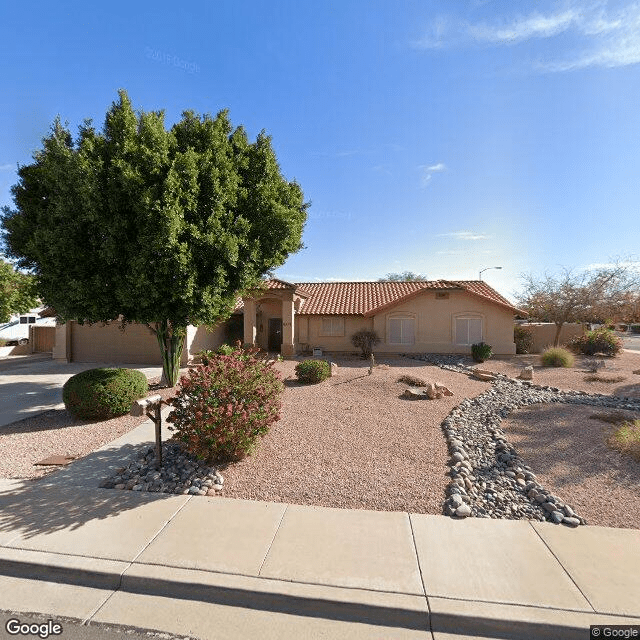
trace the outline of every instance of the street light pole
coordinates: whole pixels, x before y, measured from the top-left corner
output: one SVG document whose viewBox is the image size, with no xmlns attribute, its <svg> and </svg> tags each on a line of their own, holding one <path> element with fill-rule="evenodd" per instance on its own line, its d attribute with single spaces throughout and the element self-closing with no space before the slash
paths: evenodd
<svg viewBox="0 0 640 640">
<path fill-rule="evenodd" d="M 501 266 L 498 266 L 494 267 L 490 267 L 480 270 L 479 275 L 479 280 L 482 280 L 482 273 L 487 270 L 494 269 L 502 269 L 502 267 Z"/>
</svg>

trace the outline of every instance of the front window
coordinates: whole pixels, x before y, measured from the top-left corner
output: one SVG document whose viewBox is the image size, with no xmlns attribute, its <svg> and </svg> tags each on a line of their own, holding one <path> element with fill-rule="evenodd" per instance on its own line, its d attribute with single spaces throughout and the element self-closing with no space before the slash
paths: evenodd
<svg viewBox="0 0 640 640">
<path fill-rule="evenodd" d="M 415 318 L 391 318 L 389 321 L 389 344 L 415 344 Z"/>
<path fill-rule="evenodd" d="M 320 336 L 344 336 L 344 317 L 322 317 L 321 321 Z"/>
<path fill-rule="evenodd" d="M 463 345 L 470 345 L 478 343 L 482 341 L 482 318 L 456 318 L 455 324 L 456 344 Z"/>
</svg>

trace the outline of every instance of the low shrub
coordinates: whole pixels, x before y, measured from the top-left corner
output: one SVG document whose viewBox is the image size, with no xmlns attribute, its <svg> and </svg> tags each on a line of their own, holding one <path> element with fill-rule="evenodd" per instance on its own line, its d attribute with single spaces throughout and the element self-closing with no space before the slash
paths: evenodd
<svg viewBox="0 0 640 640">
<path fill-rule="evenodd" d="M 194 354 L 196 359 L 195 361 L 202 364 L 207 365 L 211 359 L 215 356 L 215 352 L 211 350 L 202 350 Z"/>
<path fill-rule="evenodd" d="M 5 339 L 1 339 L 0 337 L 0 347 L 2 347 L 6 346 L 8 341 Z"/>
<path fill-rule="evenodd" d="M 575 360 L 573 354 L 569 351 L 560 347 L 555 347 L 546 349 L 541 356 L 541 361 L 544 366 L 561 367 L 567 367 L 565 368 L 573 367 Z"/>
<path fill-rule="evenodd" d="M 63 387 L 63 401 L 67 410 L 75 417 L 88 420 L 104 420 L 123 415 L 129 413 L 133 402 L 146 396 L 148 391 L 147 379 L 142 372 L 136 370 L 119 368 L 97 368 L 78 373 L 67 380 Z"/>
<path fill-rule="evenodd" d="M 190 369 L 189 373 L 180 380 L 180 392 L 169 402 L 174 406 L 167 420 L 174 425 L 168 428 L 176 433 L 174 437 L 185 444 L 187 450 L 198 458 L 210 461 L 228 462 L 241 459 L 253 451 L 260 436 L 267 433 L 270 426 L 280 418 L 281 398 L 284 386 L 278 372 L 273 369 L 274 362 L 261 359 L 258 354 L 259 349 L 235 349 L 231 355 L 214 354 L 206 365 Z"/>
<path fill-rule="evenodd" d="M 588 375 L 583 379 L 587 382 L 591 382 L 614 383 L 619 383 L 625 381 L 627 378 L 624 376 L 606 376 L 598 374 L 594 374 L 592 375 Z"/>
<path fill-rule="evenodd" d="M 296 375 L 299 381 L 306 384 L 313 383 L 319 383 L 331 376 L 331 368 L 329 362 L 322 360 L 305 360 L 296 365 L 295 370 Z"/>
<path fill-rule="evenodd" d="M 516 347 L 516 354 L 530 354 L 533 348 L 534 338 L 532 329 L 519 325 L 514 325 L 514 340 Z"/>
<path fill-rule="evenodd" d="M 472 345 L 471 350 L 474 361 L 479 362 L 484 362 L 492 357 L 492 347 L 484 342 L 480 342 Z"/>
<path fill-rule="evenodd" d="M 354 347 L 360 348 L 362 357 L 366 359 L 370 357 L 373 351 L 374 346 L 380 343 L 380 339 L 376 332 L 364 329 L 358 331 L 351 336 L 351 341 Z"/>
<path fill-rule="evenodd" d="M 632 324 L 631 326 L 630 324 L 630 329 L 633 334 L 640 334 L 640 324 Z"/>
<path fill-rule="evenodd" d="M 601 354 L 609 356 L 614 356 L 621 352 L 623 348 L 623 340 L 614 334 L 611 330 L 604 328 L 586 332 L 584 335 L 574 337 L 568 344 L 568 347 L 575 352 L 580 354 L 589 355 Z"/>
<path fill-rule="evenodd" d="M 427 387 L 427 382 L 421 378 L 415 376 L 409 375 L 403 375 L 398 378 L 397 382 L 407 384 L 414 387 Z"/>
<path fill-rule="evenodd" d="M 636 419 L 629 421 L 625 421 L 616 428 L 610 436 L 608 440 L 608 444 L 611 448 L 615 449 L 624 455 L 628 455 L 638 462 L 640 462 L 640 419 Z"/>
<path fill-rule="evenodd" d="M 216 352 L 218 355 L 233 355 L 235 348 L 228 344 L 223 344 L 218 347 L 218 348 Z"/>
</svg>

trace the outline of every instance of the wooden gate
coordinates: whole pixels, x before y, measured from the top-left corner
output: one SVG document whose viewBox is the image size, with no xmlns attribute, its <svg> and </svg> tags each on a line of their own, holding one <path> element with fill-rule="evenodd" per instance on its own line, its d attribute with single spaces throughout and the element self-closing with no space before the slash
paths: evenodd
<svg viewBox="0 0 640 640">
<path fill-rule="evenodd" d="M 30 340 L 32 344 L 32 352 L 51 352 L 53 349 L 55 338 L 55 326 L 36 326 L 38 325 L 30 327 Z"/>
</svg>

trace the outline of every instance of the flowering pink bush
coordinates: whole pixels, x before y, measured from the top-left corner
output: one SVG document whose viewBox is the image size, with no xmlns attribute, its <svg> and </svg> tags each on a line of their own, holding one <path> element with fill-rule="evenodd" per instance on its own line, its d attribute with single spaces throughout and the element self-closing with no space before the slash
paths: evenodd
<svg viewBox="0 0 640 640">
<path fill-rule="evenodd" d="M 210 358 L 207 365 L 199 365 L 180 379 L 180 392 L 169 401 L 174 407 L 167 420 L 175 425 L 169 428 L 176 433 L 174 437 L 183 442 L 188 450 L 199 458 L 211 461 L 229 461 L 241 459 L 250 453 L 255 447 L 258 437 L 267 433 L 270 425 L 280 418 L 281 398 L 284 386 L 278 372 L 273 369 L 274 362 L 260 359 L 257 349 L 235 351 L 230 355 L 215 355 Z"/>
</svg>

